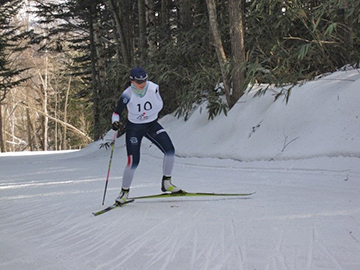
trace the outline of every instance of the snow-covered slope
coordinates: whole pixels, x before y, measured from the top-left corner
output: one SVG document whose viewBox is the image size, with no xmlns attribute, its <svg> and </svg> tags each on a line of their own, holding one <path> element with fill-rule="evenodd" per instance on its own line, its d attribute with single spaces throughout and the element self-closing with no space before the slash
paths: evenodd
<svg viewBox="0 0 360 270">
<path fill-rule="evenodd" d="M 187 122 L 169 115 L 160 120 L 171 136 L 178 154 L 173 177 L 175 184 L 189 191 L 220 192 L 257 192 L 251 198 L 191 198 L 157 199 L 138 201 L 95 218 L 90 212 L 104 208 L 101 204 L 111 150 L 99 149 L 100 142 L 96 142 L 81 151 L 39 154 L 25 153 L 0 154 L 0 270 L 67 270 L 102 269 L 107 270 L 212 269 L 277 270 L 288 269 L 359 270 L 360 264 L 360 70 L 340 71 L 294 88 L 288 104 L 281 97 L 274 103 L 274 94 L 280 90 L 274 89 L 261 98 L 253 98 L 254 91 L 242 98 L 226 117 L 222 115 L 208 122 L 205 108 L 196 110 Z M 132 196 L 156 193 L 160 191 L 162 157 L 157 148 L 144 140 L 141 163 L 136 173 L 131 192 Z M 122 171 L 127 161 L 123 137 L 116 141 L 107 195 L 106 204 L 111 204 L 120 190 Z M 114 134 L 111 130 L 105 140 L 111 140 Z"/>
<path fill-rule="evenodd" d="M 205 105 L 197 109 L 190 120 L 184 123 L 180 119 L 176 121 L 170 116 L 163 120 L 165 125 L 169 125 L 169 130 L 174 133 L 173 138 L 182 147 L 177 149 L 180 156 L 197 156 L 201 157 L 210 156 L 243 160 L 295 159 L 322 156 L 353 156 L 360 157 L 359 147 L 360 143 L 360 75 L 359 70 L 340 71 L 314 81 L 293 88 L 287 105 L 284 96 L 279 98 L 274 102 L 278 89 L 269 90 L 262 98 L 253 97 L 258 88 L 253 89 L 251 93 L 242 97 L 234 108 L 228 113 L 228 117 L 219 117 L 212 121 L 208 122 Z"/>
</svg>

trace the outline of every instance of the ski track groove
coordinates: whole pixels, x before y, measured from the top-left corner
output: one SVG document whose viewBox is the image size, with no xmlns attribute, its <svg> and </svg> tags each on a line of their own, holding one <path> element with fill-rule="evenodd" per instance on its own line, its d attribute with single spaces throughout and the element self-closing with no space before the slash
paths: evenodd
<svg viewBox="0 0 360 270">
<path fill-rule="evenodd" d="M 276 269 L 282 269 L 286 270 L 290 268 L 285 264 L 285 258 L 282 252 L 282 248 L 284 239 L 284 234 L 285 234 L 284 230 L 281 230 L 279 238 L 276 240 L 274 240 L 274 245 L 272 249 L 272 251 L 268 257 L 268 261 L 266 265 L 265 270 Z"/>
<path fill-rule="evenodd" d="M 210 267 L 211 264 L 214 256 L 213 255 L 215 249 L 217 238 L 215 238 L 217 237 L 213 238 L 211 245 L 208 246 L 209 248 L 207 252 L 205 253 L 207 253 L 204 265 L 202 269 L 205 270 L 212 269 L 214 269 Z"/>
<path fill-rule="evenodd" d="M 133 256 L 143 248 L 149 243 L 151 243 L 153 239 L 149 237 L 145 237 L 149 235 L 154 231 L 161 227 L 173 218 L 172 216 L 171 216 L 166 219 L 163 220 L 155 226 L 153 227 L 149 230 L 137 236 L 132 240 L 131 241 L 126 243 L 126 249 L 122 250 L 121 254 L 111 260 L 108 261 L 100 266 L 100 269 L 108 269 L 109 266 L 114 265 L 122 265 Z M 178 214 L 180 213 L 175 213 Z M 146 239 L 145 241 L 143 240 Z"/>
<path fill-rule="evenodd" d="M 170 268 L 168 268 L 169 264 L 171 267 L 171 263 L 180 247 L 179 243 L 179 239 L 178 235 L 180 235 L 180 230 L 179 225 L 177 222 L 176 229 L 173 235 L 170 235 L 169 239 L 165 242 L 164 240 L 164 246 L 165 248 L 166 244 L 169 246 L 163 253 L 165 258 L 164 257 L 164 262 L 160 269 L 161 270 L 165 270 Z"/>
<path fill-rule="evenodd" d="M 172 262 L 176 257 L 178 253 L 183 247 L 187 245 L 185 239 L 193 239 L 192 235 L 194 234 L 194 228 L 199 220 L 202 216 L 204 206 L 199 206 L 189 219 L 184 221 L 180 216 L 177 216 L 178 220 L 174 229 L 169 236 L 162 241 L 158 243 L 159 244 L 153 248 L 156 250 L 160 250 L 152 257 L 156 259 L 151 259 L 144 269 L 153 269 L 156 267 L 156 263 L 163 260 L 163 264 L 155 269 L 169 269 L 173 268 Z M 195 261 L 197 245 L 196 241 L 192 243 L 194 248 L 191 257 L 190 264 L 193 270 Z M 182 235 L 184 240 L 180 240 L 179 235 Z M 199 233 L 195 229 L 195 234 Z"/>
<path fill-rule="evenodd" d="M 170 259 L 169 258 L 173 253 L 174 247 L 173 238 L 170 234 L 165 236 L 162 240 L 152 247 L 152 250 L 155 250 L 146 266 L 145 265 L 144 269 L 151 269 L 153 265 L 154 266 L 159 262 L 163 262 L 161 266 L 160 265 L 158 269 L 166 269 L 167 264 L 168 264 Z M 176 236 L 178 233 L 178 225 L 176 225 L 176 229 L 171 232 L 175 234 Z M 175 238 L 175 246 L 178 242 L 178 239 Z M 169 252 L 170 250 L 170 254 L 168 254 Z"/>
<path fill-rule="evenodd" d="M 197 251 L 199 244 L 199 229 L 197 226 L 194 231 L 193 242 L 191 254 L 190 263 L 190 269 L 194 269 L 194 268 L 197 258 L 198 251 Z"/>
<path fill-rule="evenodd" d="M 327 247 L 323 244 L 321 240 L 317 237 L 316 239 L 316 243 L 319 245 L 321 250 L 329 257 L 330 261 L 332 261 L 332 262 L 336 268 L 338 270 L 343 270 L 343 269 L 335 258 L 331 253 Z"/>
<path fill-rule="evenodd" d="M 221 269 L 224 264 L 225 266 L 227 261 L 233 256 L 232 251 L 233 246 L 232 244 L 228 245 L 227 243 L 227 239 L 226 234 L 228 222 L 225 218 L 221 224 L 222 228 L 221 233 L 221 239 L 220 237 L 221 245 L 220 243 L 221 249 L 221 260 L 219 264 L 219 268 L 217 269 Z M 233 239 L 229 239 L 229 242 L 230 240 L 233 244 Z"/>
<path fill-rule="evenodd" d="M 240 246 L 239 246 L 241 242 L 245 241 L 244 240 L 237 244 L 237 236 L 235 226 L 235 221 L 233 217 L 231 219 L 230 226 L 230 230 L 232 241 L 232 245 L 234 246 L 234 250 L 238 264 L 237 264 L 239 268 L 238 270 L 244 270 L 244 258 L 242 250 Z"/>
<path fill-rule="evenodd" d="M 89 226 L 93 229 L 85 229 L 81 235 L 77 234 L 77 235 L 70 231 L 67 234 L 67 238 L 63 240 L 66 246 L 69 246 L 70 253 L 74 254 L 80 257 L 84 255 L 84 258 L 91 256 L 92 258 L 96 257 L 100 259 L 104 254 L 107 250 L 117 250 L 119 242 L 113 240 L 111 237 L 104 241 L 102 235 L 100 231 L 105 234 L 116 234 L 116 230 L 121 230 L 121 226 L 111 225 L 110 227 L 109 225 L 100 229 L 96 226 L 93 227 Z M 129 214 L 130 216 L 130 211 L 123 211 L 121 218 L 126 219 Z M 74 232 L 78 231 L 80 229 L 74 229 Z M 77 240 L 78 237 L 81 240 Z M 118 223 L 121 224 L 121 221 Z M 109 216 L 106 218 L 110 218 Z"/>
<path fill-rule="evenodd" d="M 360 176 L 360 172 L 354 171 L 343 170 L 337 169 L 339 170 L 333 169 L 321 169 L 299 168 L 273 168 L 251 167 L 246 167 L 226 166 L 211 164 L 212 165 L 202 164 L 197 164 L 182 162 L 181 163 L 181 159 L 177 164 L 177 166 L 182 167 L 187 167 L 218 171 L 219 170 L 246 172 L 252 172 L 281 173 L 288 174 L 289 172 L 298 174 L 311 175 L 322 175 L 341 176 L 345 176 L 349 174 L 357 176 Z M 233 160 L 234 162 L 237 160 Z M 233 159 L 228 159 L 231 160 Z"/>
<path fill-rule="evenodd" d="M 6 252 L 3 252 L 0 247 L 0 269 L 7 270 L 26 270 L 30 269 L 43 270 L 48 270 L 81 269 L 86 269 L 86 266 L 82 262 L 76 261 L 77 268 L 73 268 L 74 262 L 74 257 L 63 254 L 59 255 L 58 252 L 52 252 L 38 244 L 38 241 L 27 238 L 11 235 L 7 236 L 1 238 L 1 247 L 6 248 Z"/>
<path fill-rule="evenodd" d="M 308 246 L 306 269 L 311 270 L 311 267 L 313 260 L 312 261 L 314 254 L 314 246 L 316 239 L 316 225 L 314 225 L 314 227 L 312 229 L 312 237 L 310 239 L 309 248 Z"/>
<path fill-rule="evenodd" d="M 201 245 L 199 240 L 203 227 L 197 225 L 205 222 L 204 215 L 208 203 L 205 204 L 202 204 L 198 207 L 196 212 L 193 214 L 191 223 L 192 227 L 189 226 L 190 231 L 194 234 L 192 238 L 193 239 L 192 243 L 192 247 L 190 264 L 191 268 L 189 269 L 196 269 L 196 264 L 200 259 L 206 251 L 206 247 L 205 247 Z"/>
</svg>

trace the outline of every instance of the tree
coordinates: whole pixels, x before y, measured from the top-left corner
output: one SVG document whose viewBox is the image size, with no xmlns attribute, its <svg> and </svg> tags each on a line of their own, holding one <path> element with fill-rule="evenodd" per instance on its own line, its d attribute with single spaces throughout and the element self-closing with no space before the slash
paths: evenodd
<svg viewBox="0 0 360 270">
<path fill-rule="evenodd" d="M 232 91 L 227 97 L 229 108 L 232 108 L 245 91 L 247 86 L 246 79 L 246 67 L 247 65 L 245 57 L 245 28 L 244 30 L 245 20 L 244 12 L 245 6 L 245 0 L 230 0 L 229 6 L 230 20 L 231 52 L 232 57 L 231 70 Z"/>
<path fill-rule="evenodd" d="M 21 30 L 21 27 L 12 24 L 13 19 L 20 9 L 22 2 L 21 0 L 11 0 L 7 1 L 4 1 L 0 7 L 0 144 L 1 152 L 5 152 L 5 148 L 3 132 L 4 128 L 3 127 L 2 106 L 9 91 L 27 79 L 25 78 L 19 79 L 17 76 L 27 69 L 16 68 L 11 66 L 11 57 L 18 52 L 25 49 L 25 47 L 20 46 L 20 40 L 26 38 L 27 33 Z"/>
<path fill-rule="evenodd" d="M 356 0 L 305 1 L 203 0 L 196 1 L 184 0 L 71 0 L 59 1 L 34 0 L 37 17 L 30 31 L 30 47 L 24 60 L 19 63 L 11 55 L 11 46 L 18 42 L 10 39 L 9 31 L 0 38 L 0 59 L 2 75 L 9 71 L 21 71 L 23 63 L 34 63 L 31 71 L 8 76 L 11 80 L 2 80 L 1 95 L 9 97 L 0 103 L 6 119 L 11 119 L 5 130 L 13 139 L 17 138 L 28 143 L 28 149 L 44 149 L 47 143 L 50 150 L 87 144 L 89 133 L 94 140 L 100 138 L 110 127 L 110 117 L 114 106 L 128 79 L 129 70 L 136 65 L 141 65 L 149 71 L 150 79 L 158 83 L 165 105 L 161 114 L 167 114 L 175 111 L 177 115 L 187 119 L 196 105 L 206 101 L 209 118 L 231 109 L 247 88 L 257 83 L 272 84 L 278 86 L 295 84 L 300 80 L 307 80 L 325 72 L 333 71 L 348 63 L 353 64 L 358 63 L 360 30 L 359 24 L 360 2 Z M 25 85 L 16 85 L 15 81 L 29 76 L 34 75 Z M 289 92 L 284 90 L 281 94 L 289 96 Z M 5 3 L 21 3 L 13 0 Z M 267 91 L 266 86 L 259 94 Z"/>
<path fill-rule="evenodd" d="M 10 130 L 12 138 L 21 138 L 24 143 L 15 150 L 22 150 L 26 148 L 30 150 L 50 149 L 54 150 L 77 146 L 85 145 L 90 141 L 86 133 L 75 127 L 79 123 L 85 123 L 83 112 L 87 111 L 86 105 L 80 105 L 80 97 L 76 103 L 71 100 L 61 98 L 68 94 L 74 85 L 79 93 L 84 88 L 79 83 L 79 77 L 71 76 L 71 56 L 76 55 L 67 52 L 69 43 L 58 30 L 58 25 L 48 20 L 42 28 L 35 20 L 30 25 L 29 16 L 21 12 L 16 23 L 27 29 L 29 33 L 30 41 L 26 49 L 15 58 L 11 58 L 11 64 L 19 68 L 28 67 L 18 77 L 19 79 L 30 78 L 25 84 L 18 84 L 10 93 L 3 111 L 8 114 L 4 118 L 14 119 L 6 127 L 5 131 Z M 65 129 L 73 130 L 70 134 Z M 84 130 L 89 129 L 87 123 Z M 74 114 L 69 117 L 68 112 Z M 78 138 L 83 138 L 81 142 Z M 75 110 L 77 114 L 72 113 Z M 75 91 L 71 91 L 76 95 Z"/>
<path fill-rule="evenodd" d="M 146 8 L 145 4 L 145 0 L 138 0 L 138 8 L 139 28 L 139 55 L 141 60 L 140 64 L 146 63 L 145 62 L 147 58 L 147 50 L 146 23 L 146 12 L 145 8 Z"/>
<path fill-rule="evenodd" d="M 216 0 L 206 0 L 209 16 L 210 29 L 212 33 L 217 57 L 221 71 L 227 103 L 228 107 L 231 109 L 243 94 L 247 85 L 245 75 L 246 62 L 245 57 L 245 43 L 244 20 L 244 16 L 243 12 L 244 8 L 244 1 L 232 0 L 229 1 L 229 27 L 231 43 L 231 50 L 230 57 L 227 57 L 223 44 L 220 30 L 217 21 L 217 15 Z"/>
<path fill-rule="evenodd" d="M 130 67 L 131 63 L 129 51 L 129 47 L 128 40 L 125 36 L 125 31 L 123 26 L 122 19 L 125 17 L 120 15 L 124 9 L 124 3 L 119 3 L 120 7 L 116 4 L 115 0 L 109 0 L 108 2 L 108 6 L 111 11 L 112 15 L 112 18 L 115 22 L 115 32 L 116 34 L 114 36 L 116 41 L 118 45 L 119 50 L 121 53 L 122 58 L 119 58 L 119 62 L 123 62 L 125 66 L 126 66 Z"/>
<path fill-rule="evenodd" d="M 227 97 L 228 102 L 230 102 L 230 93 L 231 89 L 230 82 L 229 65 L 228 61 L 223 44 L 219 27 L 217 22 L 216 1 L 214 0 L 206 0 L 209 16 L 209 20 L 210 28 L 213 38 L 215 49 L 221 72 L 224 85 L 224 89 Z"/>
</svg>

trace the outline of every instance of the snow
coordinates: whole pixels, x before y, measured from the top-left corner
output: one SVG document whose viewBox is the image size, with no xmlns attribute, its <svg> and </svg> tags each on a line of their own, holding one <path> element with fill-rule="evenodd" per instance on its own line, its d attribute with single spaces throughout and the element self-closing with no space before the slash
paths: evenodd
<svg viewBox="0 0 360 270">
<path fill-rule="evenodd" d="M 95 218 L 91 213 L 105 207 L 101 205 L 110 154 L 110 149 L 99 148 L 100 144 L 113 138 L 113 132 L 109 131 L 104 141 L 95 142 L 80 151 L 33 153 L 0 153 L 0 269 L 8 270 L 68 270 L 104 270 L 203 269 L 278 270 L 289 269 L 360 270 L 360 69 L 339 71 L 293 88 L 287 105 L 283 95 L 274 102 L 275 96 L 281 89 L 273 88 L 260 98 L 253 96 L 257 89 L 242 97 L 227 116 L 221 115 L 212 121 L 208 120 L 205 105 L 199 106 L 187 122 L 169 115 L 160 121 L 172 137 L 177 153 L 172 182 L 188 191 L 215 192 L 257 192 L 252 197 L 189 197 L 140 200 Z M 131 189 L 131 196 L 159 193 L 162 163 L 162 155 L 157 148 L 144 140 L 141 161 Z M 122 136 L 116 142 L 105 205 L 112 204 L 120 189 L 122 172 L 127 160 Z"/>
</svg>

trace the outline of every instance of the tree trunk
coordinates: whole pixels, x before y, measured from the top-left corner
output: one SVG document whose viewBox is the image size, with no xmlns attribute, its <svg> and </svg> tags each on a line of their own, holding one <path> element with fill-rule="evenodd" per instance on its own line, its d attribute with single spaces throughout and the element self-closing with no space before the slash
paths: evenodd
<svg viewBox="0 0 360 270">
<path fill-rule="evenodd" d="M 31 151 L 40 149 L 40 144 L 38 140 L 38 136 L 36 130 L 36 120 L 31 117 L 31 113 L 32 111 L 36 111 L 36 109 L 32 109 L 33 105 L 31 102 L 31 100 L 27 94 L 26 97 L 26 104 L 28 104 L 28 106 L 26 106 L 27 125 L 28 133 L 28 145 Z M 29 83 L 27 83 L 29 90 L 31 87 L 30 80 Z M 23 105 L 21 102 L 20 105 Z"/>
<path fill-rule="evenodd" d="M 192 26 L 192 23 L 193 19 L 191 7 L 193 1 L 189 0 L 184 0 L 180 1 L 180 26 L 184 33 L 190 30 Z"/>
<path fill-rule="evenodd" d="M 244 41 L 245 37 L 244 28 L 244 12 L 243 14 L 244 6 L 244 0 L 230 0 L 229 6 L 230 24 L 231 49 L 232 51 L 232 68 L 231 66 L 232 74 L 232 92 L 229 98 L 229 108 L 232 108 L 238 100 L 243 94 L 246 86 L 245 80 L 246 76 L 245 71 L 245 48 Z"/>
<path fill-rule="evenodd" d="M 41 71 L 39 71 L 39 77 L 41 81 L 41 86 L 43 98 L 42 103 L 43 107 L 44 117 L 42 125 L 43 129 L 43 139 L 42 137 L 43 145 L 43 151 L 47 151 L 48 131 L 48 122 L 49 120 L 47 116 L 48 114 L 48 59 L 47 52 L 45 56 L 44 71 L 44 75 L 41 74 Z"/>
<path fill-rule="evenodd" d="M 32 128 L 30 114 L 29 108 L 26 108 L 26 112 L 27 126 L 27 133 L 28 145 L 28 149 L 31 151 L 33 151 L 33 146 L 31 134 L 33 129 Z"/>
<path fill-rule="evenodd" d="M 15 118 L 16 102 L 14 97 L 12 94 L 15 91 L 11 91 L 10 94 L 10 95 L 7 96 L 8 110 L 8 115 L 7 117 L 10 128 L 9 129 L 10 133 L 9 131 L 11 137 L 9 138 L 10 144 L 9 148 L 7 149 L 11 152 L 15 152 L 16 150 L 15 134 L 16 116 Z"/>
<path fill-rule="evenodd" d="M 155 54 L 157 47 L 157 43 L 156 24 L 156 20 L 154 8 L 154 0 L 146 0 L 146 5 L 148 8 L 146 13 L 147 23 L 147 33 L 148 31 L 147 38 L 147 42 L 149 47 L 148 51 L 148 55 L 151 57 Z"/>
<path fill-rule="evenodd" d="M 93 139 L 96 140 L 100 138 L 100 129 L 99 125 L 100 121 L 99 112 L 99 103 L 98 88 L 99 86 L 97 80 L 98 76 L 97 75 L 96 65 L 97 59 L 96 50 L 95 33 L 92 15 L 90 12 L 89 17 L 90 41 L 90 47 L 91 55 L 90 53 L 91 63 L 91 86 L 92 90 L 93 112 Z"/>
<path fill-rule="evenodd" d="M 110 8 L 113 14 L 114 19 L 116 24 L 117 32 L 117 33 L 119 37 L 121 51 L 124 64 L 128 67 L 132 66 L 131 65 L 131 63 L 128 51 L 127 39 L 125 37 L 124 32 L 118 10 L 117 5 L 116 5 L 114 0 L 109 0 Z"/>
<path fill-rule="evenodd" d="M 2 110 L 2 104 L 0 101 L 0 144 L 1 152 L 5 152 L 4 140 L 3 135 L 3 125 Z"/>
<path fill-rule="evenodd" d="M 161 30 L 159 35 L 160 37 L 160 46 L 165 46 L 170 39 L 170 30 L 169 23 L 168 6 L 169 0 L 161 0 Z"/>
<path fill-rule="evenodd" d="M 102 111 L 101 103 L 101 99 L 105 96 L 106 88 L 105 78 L 107 78 L 106 59 L 107 55 L 104 53 L 104 49 L 103 45 L 101 41 L 101 27 L 98 21 L 94 20 L 93 27 L 93 37 L 94 39 L 93 44 L 95 44 L 96 51 L 94 55 L 95 63 L 96 89 L 94 89 L 94 120 L 97 119 L 97 125 L 94 125 L 94 139 L 96 140 L 100 138 L 102 134 L 101 117 L 101 109 Z"/>
<path fill-rule="evenodd" d="M 71 85 L 72 77 L 70 76 L 68 84 L 68 87 L 66 92 L 64 108 L 64 122 L 67 123 L 67 115 L 68 99 L 70 91 Z M 63 139 L 62 148 L 63 150 L 67 150 L 67 128 L 68 127 L 64 126 L 63 135 Z"/>
<path fill-rule="evenodd" d="M 222 76 L 226 98 L 229 108 L 231 103 L 230 82 L 230 78 L 227 66 L 228 61 L 225 53 L 221 38 L 219 27 L 217 22 L 216 7 L 216 0 L 206 0 L 209 17 L 210 28 L 213 38 L 214 45 Z"/>
<path fill-rule="evenodd" d="M 144 62 L 147 57 L 147 46 L 146 27 L 146 15 L 145 4 L 145 0 L 138 0 L 138 8 L 139 28 L 139 51 L 140 65 Z"/>
</svg>

